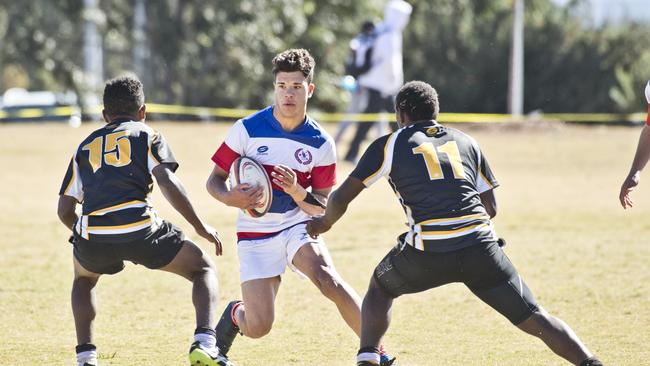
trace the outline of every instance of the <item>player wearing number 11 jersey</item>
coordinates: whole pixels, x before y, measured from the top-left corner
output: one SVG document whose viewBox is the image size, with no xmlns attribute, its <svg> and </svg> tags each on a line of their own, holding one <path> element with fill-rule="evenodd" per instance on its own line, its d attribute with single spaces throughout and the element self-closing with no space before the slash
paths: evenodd
<svg viewBox="0 0 650 366">
<path fill-rule="evenodd" d="M 474 139 L 460 131 L 442 126 L 436 122 L 427 120 L 413 124 L 393 134 L 382 137 L 372 143 L 351 175 L 368 187 L 385 176 L 395 192 L 407 216 L 409 230 L 403 238 L 406 243 L 419 250 L 437 252 L 447 252 L 480 243 L 488 243 L 496 240 L 489 216 L 478 195 L 499 186 Z"/>
<path fill-rule="evenodd" d="M 581 342 L 567 324 L 549 314 L 538 305 L 530 290 L 498 244 L 490 219 L 496 215 L 496 205 L 493 191 L 497 183 L 476 141 L 460 131 L 440 125 L 436 120 L 439 111 L 437 93 L 430 85 L 423 82 L 408 82 L 399 92 L 396 99 L 396 115 L 400 130 L 374 141 L 367 150 L 350 176 L 331 196 L 324 216 L 312 219 L 306 228 L 312 237 L 327 231 L 344 213 L 349 203 L 365 188 L 385 176 L 407 215 L 408 231 L 399 237 L 396 245 L 376 267 L 362 306 L 362 335 L 357 360 L 357 366 L 379 365 L 378 343 L 388 328 L 392 303 L 395 298 L 405 294 L 420 292 L 454 282 L 464 283 L 472 292 L 522 330 L 543 340 L 555 353 L 576 365 L 587 366 L 602 365 Z"/>
</svg>

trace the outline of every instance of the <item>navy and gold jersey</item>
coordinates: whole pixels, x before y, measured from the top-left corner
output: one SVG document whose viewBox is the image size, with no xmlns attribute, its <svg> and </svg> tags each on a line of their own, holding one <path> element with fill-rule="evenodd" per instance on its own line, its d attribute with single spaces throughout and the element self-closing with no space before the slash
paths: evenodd
<svg viewBox="0 0 650 366">
<path fill-rule="evenodd" d="M 73 230 L 84 239 L 103 243 L 126 242 L 139 239 L 156 230 L 162 222 L 156 215 L 149 203 L 148 196 L 153 187 L 151 169 L 162 163 L 168 163 L 175 172 L 178 166 L 171 150 L 162 135 L 141 121 L 116 120 L 90 134 L 78 147 L 67 169 L 59 194 L 74 197 L 82 206 L 82 212 Z"/>
<path fill-rule="evenodd" d="M 479 194 L 499 186 L 476 141 L 469 136 L 455 129 L 443 126 L 434 121 L 421 121 L 378 139 L 371 144 L 350 176 L 360 179 L 367 188 L 384 176 L 396 194 L 406 214 L 410 229 L 404 241 L 420 250 L 442 252 L 460 249 L 478 243 L 496 240 L 490 219 L 480 199 Z"/>
</svg>

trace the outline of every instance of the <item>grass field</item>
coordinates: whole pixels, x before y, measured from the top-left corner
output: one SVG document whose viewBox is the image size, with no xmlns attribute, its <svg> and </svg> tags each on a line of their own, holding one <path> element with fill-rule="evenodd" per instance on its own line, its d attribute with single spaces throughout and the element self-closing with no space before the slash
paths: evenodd
<svg viewBox="0 0 650 366">
<path fill-rule="evenodd" d="M 501 185 L 497 190 L 500 212 L 494 221 L 499 234 L 508 240 L 507 252 L 545 309 L 565 320 L 608 365 L 637 365 L 650 363 L 650 245 L 650 175 L 633 195 L 638 206 L 626 212 L 617 203 L 618 190 L 633 155 L 639 132 L 637 128 L 560 126 L 550 125 L 520 129 L 469 129 L 482 146 Z M 0 164 L 3 168 L 0 190 L 0 297 L 0 365 L 34 364 L 47 365 L 74 365 L 75 336 L 69 299 L 72 275 L 71 247 L 66 241 L 68 233 L 56 216 L 57 192 L 69 159 L 79 141 L 99 125 L 87 123 L 77 130 L 58 124 L 29 125 L 0 125 Z M 398 356 L 400 366 L 436 365 L 565 365 L 536 339 L 520 332 L 460 285 L 451 285 L 396 300 L 392 325 L 385 340 L 390 351 Z M 101 278 L 97 290 L 99 309 L 94 331 L 102 365 L 184 365 L 194 326 L 189 283 L 178 277 L 129 264 L 121 274 Z M 288 271 L 278 296 L 275 329 L 259 341 L 238 337 L 229 356 L 239 365 L 352 365 L 359 342 L 339 316 L 334 306 L 326 301 L 311 284 Z M 325 237 L 339 271 L 358 292 L 364 293 L 373 267 L 392 245 L 395 237 L 405 229 L 403 214 L 387 184 L 382 182 L 363 193 L 352 205 L 347 214 Z M 224 256 L 217 259 L 220 281 L 220 307 L 230 299 L 240 297 L 234 231 L 235 211 L 210 198 L 203 185 L 212 166 L 209 158 L 223 138 L 228 125 L 154 123 L 168 138 L 182 166 L 178 171 L 199 211 L 220 232 L 225 245 Z M 152 200 L 162 216 L 176 223 L 196 240 L 197 236 L 155 189 Z M 342 181 L 352 166 L 340 163 L 339 177 Z M 211 252 L 207 243 L 199 240 L 200 245 Z"/>
</svg>

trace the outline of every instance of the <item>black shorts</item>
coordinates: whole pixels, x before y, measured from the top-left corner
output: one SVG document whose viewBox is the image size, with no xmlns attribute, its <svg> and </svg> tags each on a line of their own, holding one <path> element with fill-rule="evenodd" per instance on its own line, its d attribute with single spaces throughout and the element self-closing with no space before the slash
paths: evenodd
<svg viewBox="0 0 650 366">
<path fill-rule="evenodd" d="M 462 282 L 479 298 L 507 318 L 514 324 L 520 324 L 539 308 L 533 295 L 506 255 L 496 242 L 476 244 L 459 250 L 441 253 L 421 251 L 403 242 L 403 234 L 395 246 L 376 267 L 373 275 L 376 281 L 386 292 L 395 297 L 405 294 L 420 292 L 453 282 Z"/>
<path fill-rule="evenodd" d="M 167 221 L 163 221 L 162 225 L 154 232 L 142 239 L 124 243 L 99 243 L 86 240 L 75 234 L 73 242 L 74 248 L 74 256 L 85 269 L 92 272 L 102 274 L 114 274 L 120 272 L 124 267 L 124 259 L 137 264 L 141 264 L 151 269 L 158 269 L 170 263 L 175 257 L 182 247 L 185 237 L 180 229 Z"/>
</svg>

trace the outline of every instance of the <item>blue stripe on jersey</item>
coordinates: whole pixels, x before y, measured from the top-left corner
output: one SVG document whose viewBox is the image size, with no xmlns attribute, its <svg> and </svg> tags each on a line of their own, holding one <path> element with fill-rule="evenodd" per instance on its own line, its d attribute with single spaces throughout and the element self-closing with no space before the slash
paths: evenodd
<svg viewBox="0 0 650 366">
<path fill-rule="evenodd" d="M 315 148 L 319 148 L 327 141 L 319 126 L 314 120 L 307 116 L 305 122 L 290 132 L 285 131 L 273 115 L 273 107 L 270 106 L 252 115 L 246 117 L 242 119 L 243 124 L 250 138 L 283 138 L 301 143 Z"/>
<path fill-rule="evenodd" d="M 268 212 L 273 213 L 280 213 L 282 214 L 292 210 L 298 207 L 294 200 L 286 193 L 278 190 L 273 190 L 273 198 L 271 206 Z"/>
</svg>

